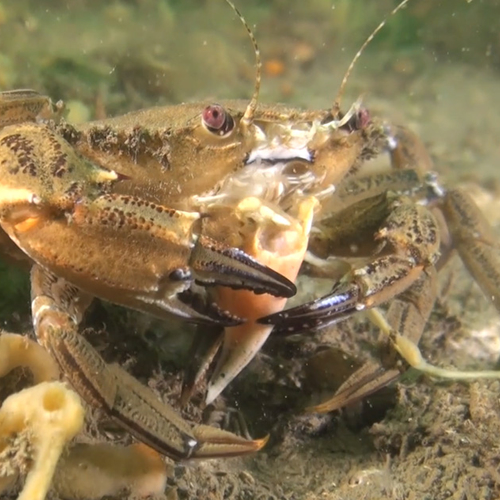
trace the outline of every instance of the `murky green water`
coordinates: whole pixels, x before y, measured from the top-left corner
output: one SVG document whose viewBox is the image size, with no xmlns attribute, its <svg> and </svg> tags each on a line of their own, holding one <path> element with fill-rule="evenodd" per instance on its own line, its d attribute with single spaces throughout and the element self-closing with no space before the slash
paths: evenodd
<svg viewBox="0 0 500 500">
<path fill-rule="evenodd" d="M 95 99 L 103 99 L 106 113 L 114 114 L 146 105 L 163 104 L 212 95 L 221 98 L 249 96 L 252 88 L 253 70 L 252 48 L 245 31 L 226 3 L 221 0 L 176 2 L 157 1 L 103 2 L 82 1 L 66 2 L 56 0 L 49 2 L 2 2 L 0 45 L 0 88 L 33 87 L 56 98 L 81 101 L 87 106 L 90 116 L 95 115 Z M 266 2 L 246 1 L 238 5 L 255 32 L 264 60 L 263 99 L 295 102 L 307 107 L 330 104 L 347 64 L 362 42 L 397 2 L 390 0 L 353 2 L 349 0 L 297 2 L 284 0 Z M 409 79 L 430 67 L 456 63 L 471 63 L 477 68 L 495 68 L 499 63 L 499 3 L 494 1 L 420 1 L 410 1 L 409 6 L 392 18 L 371 44 L 355 71 L 358 77 L 369 71 L 375 80 L 380 71 Z M 370 79 L 363 81 L 364 92 L 374 93 Z"/>
</svg>

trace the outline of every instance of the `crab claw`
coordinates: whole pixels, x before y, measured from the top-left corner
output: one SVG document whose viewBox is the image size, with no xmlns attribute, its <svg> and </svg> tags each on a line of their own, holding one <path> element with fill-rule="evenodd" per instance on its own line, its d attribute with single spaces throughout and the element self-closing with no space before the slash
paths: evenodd
<svg viewBox="0 0 500 500">
<path fill-rule="evenodd" d="M 180 317 L 190 322 L 207 325 L 228 326 L 236 326 L 245 322 L 245 319 L 239 317 L 225 310 L 221 309 L 218 305 L 213 302 L 207 301 L 207 297 L 201 294 L 188 289 L 169 300 L 169 305 L 175 316 Z"/>
<path fill-rule="evenodd" d="M 364 309 L 365 305 L 360 300 L 360 289 L 358 284 L 341 281 L 335 285 L 330 293 L 318 299 L 296 307 L 260 318 L 258 322 L 262 324 L 270 325 L 274 325 L 273 334 L 290 335 L 308 332 L 326 327 L 347 319 L 357 311 Z"/>
<path fill-rule="evenodd" d="M 225 286 L 235 290 L 243 289 L 252 291 L 257 294 L 262 294 L 266 293 L 276 297 L 288 298 L 296 294 L 296 287 L 292 282 L 279 273 L 267 266 L 263 265 L 243 251 L 237 248 L 226 248 L 208 237 L 201 235 L 198 240 L 196 245 L 191 254 L 190 268 L 197 283 L 205 286 L 218 285 Z"/>
<path fill-rule="evenodd" d="M 270 436 L 255 440 L 249 440 L 227 431 L 204 425 L 198 425 L 191 430 L 197 443 L 193 448 L 193 453 L 187 458 L 193 459 L 224 458 L 249 454 L 258 451 L 265 446 Z"/>
</svg>

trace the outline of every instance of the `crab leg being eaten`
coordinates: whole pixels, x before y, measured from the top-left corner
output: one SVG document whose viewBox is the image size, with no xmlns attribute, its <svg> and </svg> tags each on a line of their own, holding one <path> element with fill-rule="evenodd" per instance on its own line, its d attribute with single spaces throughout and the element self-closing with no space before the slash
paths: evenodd
<svg viewBox="0 0 500 500">
<path fill-rule="evenodd" d="M 244 199 L 237 208 L 236 212 L 241 222 L 248 227 L 257 218 L 260 222 L 254 231 L 246 231 L 242 247 L 245 252 L 286 277 L 293 282 L 296 278 L 306 252 L 314 211 L 318 201 L 311 196 L 301 201 L 292 217 L 278 214 L 255 198 Z M 245 324 L 224 328 L 222 350 L 218 362 L 208 384 L 206 401 L 209 405 L 254 357 L 271 333 L 272 327 L 257 323 L 257 319 L 264 315 L 279 311 L 285 306 L 286 299 L 273 297 L 269 295 L 256 295 L 243 290 L 236 291 L 223 287 L 218 287 L 216 293 L 218 306 L 236 315 L 247 318 Z"/>
</svg>

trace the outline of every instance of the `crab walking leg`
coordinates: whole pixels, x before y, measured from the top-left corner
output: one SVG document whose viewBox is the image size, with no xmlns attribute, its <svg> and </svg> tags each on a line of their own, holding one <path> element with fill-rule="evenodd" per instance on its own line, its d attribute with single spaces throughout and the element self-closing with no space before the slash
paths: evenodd
<svg viewBox="0 0 500 500">
<path fill-rule="evenodd" d="M 286 302 L 286 298 L 278 298 L 267 295 L 255 295 L 244 290 L 236 291 L 220 287 L 217 291 L 217 302 L 220 307 L 238 316 L 247 317 L 247 322 L 241 325 L 224 328 L 222 351 L 214 372 L 209 381 L 206 402 L 211 403 L 254 357 L 267 339 L 273 326 L 258 324 L 256 320 L 266 314 L 282 310 Z M 245 252 L 254 257 L 260 262 L 280 273 L 293 282 L 296 278 L 306 252 L 314 212 L 318 201 L 312 197 L 302 201 L 298 207 L 296 219 L 289 226 L 279 227 L 279 216 L 275 213 L 267 213 L 268 207 L 260 206 L 255 198 L 244 199 L 239 206 L 239 210 L 244 211 L 253 206 L 265 217 L 269 217 L 265 224 L 247 237 L 244 247 Z"/>
<path fill-rule="evenodd" d="M 221 348 L 224 337 L 224 328 L 217 326 L 197 325 L 196 335 L 194 337 L 188 357 L 190 361 L 184 372 L 183 384 L 179 403 L 182 409 L 188 404 L 195 390 L 201 382 L 206 380 L 206 375 L 216 355 Z"/>
<path fill-rule="evenodd" d="M 141 384 L 117 365 L 107 365 L 97 352 L 77 331 L 78 323 L 89 301 L 86 295 L 62 279 L 35 265 L 32 272 L 32 304 L 35 332 L 40 342 L 52 355 L 76 391 L 89 403 L 103 410 L 138 439 L 159 452 L 174 459 L 207 458 L 240 455 L 259 450 L 266 440 L 249 441 L 227 432 L 201 425 L 193 427 L 179 416 L 171 407 L 159 401 L 154 393 Z"/>
<path fill-rule="evenodd" d="M 312 406 L 306 408 L 305 411 L 309 413 L 326 413 L 338 410 L 351 405 L 373 394 L 394 381 L 398 378 L 401 372 L 396 368 L 387 368 L 377 361 L 368 361 L 357 370 L 340 386 L 332 397 L 322 403 Z"/>
<path fill-rule="evenodd" d="M 460 189 L 446 191 L 440 203 L 453 240 L 453 244 L 470 273 L 491 302 L 500 310 L 500 250 L 494 236 L 492 228 L 468 194 Z M 495 370 L 475 371 L 465 371 L 440 368 L 428 363 L 423 357 L 415 341 L 400 334 L 399 330 L 386 325 L 383 329 L 388 335 L 395 348 L 406 361 L 413 367 L 429 375 L 441 378 L 460 380 L 487 378 L 500 378 L 500 371 Z M 380 317 L 380 324 L 384 325 L 384 320 Z"/>
<path fill-rule="evenodd" d="M 388 144 L 387 145 L 390 155 L 392 167 L 397 170 L 415 170 L 421 177 L 433 169 L 433 162 L 425 146 L 417 134 L 405 127 L 399 126 L 390 126 L 387 131 Z"/>
<path fill-rule="evenodd" d="M 393 300 L 385 316 L 376 308 L 368 310 L 366 314 L 373 323 L 380 328 L 383 336 L 380 343 L 382 354 L 380 360 L 370 360 L 350 376 L 339 388 L 333 397 L 318 405 L 308 408 L 307 411 L 323 413 L 336 410 L 356 402 L 374 393 L 396 380 L 404 369 L 395 357 L 396 353 L 387 334 L 393 331 L 400 331 L 410 343 L 417 345 L 422 335 L 435 302 L 437 294 L 437 274 L 435 268 L 431 267 L 426 270 L 414 284 Z"/>
<path fill-rule="evenodd" d="M 447 192 L 442 202 L 442 207 L 451 235 L 453 244 L 469 272 L 481 288 L 487 298 L 491 301 L 498 311 L 500 311 L 500 248 L 497 237 L 492 228 L 470 196 L 463 189 L 452 189 Z"/>
</svg>

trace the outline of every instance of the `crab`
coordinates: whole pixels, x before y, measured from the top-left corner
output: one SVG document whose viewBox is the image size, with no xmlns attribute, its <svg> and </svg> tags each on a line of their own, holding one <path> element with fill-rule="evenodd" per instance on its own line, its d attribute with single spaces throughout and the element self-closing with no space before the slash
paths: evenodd
<svg viewBox="0 0 500 500">
<path fill-rule="evenodd" d="M 203 374 L 220 344 L 223 350 L 208 385 L 207 402 L 213 401 L 251 359 L 270 334 L 294 334 L 330 326 L 364 309 L 388 335 L 389 354 L 382 362 L 368 365 L 346 382 L 326 411 L 367 395 L 395 378 L 401 370 L 393 366 L 396 350 L 410 364 L 433 374 L 459 376 L 426 364 L 417 347 L 435 298 L 435 272 L 454 246 L 469 270 L 498 308 L 500 264 L 492 231 L 469 196 L 461 190 L 443 188 L 431 170 L 430 160 L 418 138 L 408 131 L 377 120 L 358 102 L 342 114 L 338 100 L 331 109 L 303 110 L 258 103 L 260 71 L 251 101 L 200 102 L 148 109 L 76 126 L 64 121 L 63 105 L 28 89 L 0 93 L 0 238 L 6 255 L 31 265 L 33 327 L 38 340 L 51 354 L 66 379 L 87 403 L 97 407 L 153 449 L 174 459 L 225 457 L 257 451 L 266 440 L 248 440 L 221 430 L 191 425 L 121 368 L 107 364 L 78 331 L 82 317 L 94 297 L 164 318 L 177 317 L 197 325 L 200 331 L 216 329 L 217 341 L 186 381 L 186 397 Z M 328 273 L 334 258 L 342 258 L 351 268 L 339 278 L 332 274 L 335 284 L 330 294 L 296 308 L 284 310 L 286 299 L 297 293 L 294 283 L 304 260 Z M 363 175 L 362 164 L 385 151 L 391 156 L 393 169 L 380 174 Z M 376 307 L 391 300 L 385 316 Z M 250 32 L 260 69 L 259 51 Z"/>
<path fill-rule="evenodd" d="M 204 286 L 219 285 L 288 297 L 296 291 L 293 283 L 237 248 L 203 234 L 203 213 L 172 208 L 161 203 L 158 181 L 168 172 L 164 162 L 141 140 L 136 144 L 128 161 L 132 171 L 126 168 L 127 159 L 121 158 L 123 170 L 119 173 L 81 153 L 63 137 L 83 140 L 89 145 L 104 132 L 110 141 L 111 128 L 107 124 L 92 126 L 88 132 L 80 132 L 66 124 L 58 124 L 58 110 L 49 99 L 31 91 L 14 91 L 0 93 L 0 146 L 4 179 L 0 212 L 4 231 L 23 253 L 6 244 L 5 253 L 20 261 L 28 259 L 33 264 L 31 273 L 33 324 L 38 340 L 52 355 L 70 383 L 88 403 L 102 409 L 139 439 L 161 453 L 178 460 L 238 455 L 259 449 L 265 441 L 251 441 L 206 426 L 192 427 L 167 406 L 160 403 L 154 395 L 117 366 L 109 366 L 76 330 L 94 295 L 163 317 L 177 316 L 202 325 L 238 325 L 243 319 L 220 308 L 204 294 Z M 138 175 L 133 170 L 141 164 L 136 161 L 142 147 L 151 155 L 151 167 L 142 186 L 130 181 Z M 192 136 L 177 141 L 178 166 L 188 174 L 186 155 L 193 155 Z M 170 117 L 151 114 L 150 119 L 174 123 L 176 107 L 164 110 Z M 158 140 L 152 128 L 147 132 L 132 127 L 132 136 Z M 174 181 L 169 189 L 165 184 L 165 200 L 174 198 L 172 191 L 180 186 Z M 109 156 L 109 150 L 100 143 L 95 150 Z M 148 197 L 138 196 L 139 192 L 149 193 Z M 200 176 L 192 176 L 196 184 Z"/>
</svg>

